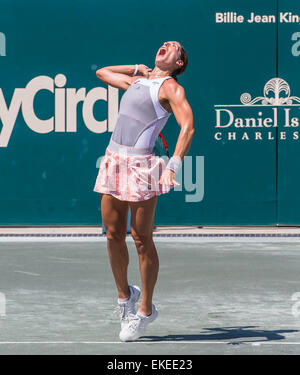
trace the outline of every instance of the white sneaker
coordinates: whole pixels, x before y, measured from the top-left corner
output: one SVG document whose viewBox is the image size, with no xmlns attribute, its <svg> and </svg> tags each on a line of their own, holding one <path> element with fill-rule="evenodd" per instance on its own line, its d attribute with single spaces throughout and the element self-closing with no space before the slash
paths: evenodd
<svg viewBox="0 0 300 375">
<path fill-rule="evenodd" d="M 130 317 L 129 325 L 128 323 L 121 331 L 119 335 L 120 340 L 123 341 L 134 341 L 136 340 L 145 334 L 146 328 L 148 324 L 153 322 L 157 317 L 158 316 L 158 312 L 156 309 L 154 304 L 152 304 L 152 314 L 148 316 L 144 316 L 142 315 L 138 312 L 134 317 Z"/>
<path fill-rule="evenodd" d="M 133 286 L 129 285 L 130 295 L 129 299 L 126 301 L 122 302 L 118 302 L 118 309 L 120 317 L 121 329 L 122 330 L 129 322 L 129 316 L 135 315 L 136 313 L 135 305 L 139 298 L 141 293 L 140 288 L 137 286 Z"/>
</svg>

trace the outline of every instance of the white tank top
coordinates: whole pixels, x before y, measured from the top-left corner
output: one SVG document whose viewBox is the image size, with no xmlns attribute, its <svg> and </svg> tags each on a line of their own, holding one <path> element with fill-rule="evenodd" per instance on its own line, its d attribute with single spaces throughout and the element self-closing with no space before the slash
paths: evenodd
<svg viewBox="0 0 300 375">
<path fill-rule="evenodd" d="M 121 100 L 119 113 L 115 127 L 110 140 L 109 148 L 114 151 L 118 144 L 132 149 L 132 153 L 151 153 L 156 140 L 166 123 L 171 113 L 164 109 L 161 105 L 158 98 L 159 90 L 161 86 L 166 79 L 173 78 L 170 76 L 153 79 L 140 78 L 133 82 L 123 95 Z"/>
</svg>

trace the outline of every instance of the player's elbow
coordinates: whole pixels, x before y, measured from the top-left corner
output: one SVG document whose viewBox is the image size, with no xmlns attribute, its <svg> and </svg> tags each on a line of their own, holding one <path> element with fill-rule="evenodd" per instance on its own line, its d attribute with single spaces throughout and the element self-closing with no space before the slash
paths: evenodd
<svg viewBox="0 0 300 375">
<path fill-rule="evenodd" d="M 191 138 L 195 137 L 194 136 L 195 130 L 194 126 L 191 126 L 190 124 L 186 124 L 188 125 L 184 126 L 184 132 Z"/>
<path fill-rule="evenodd" d="M 196 128 L 192 127 L 189 129 L 189 133 L 191 137 L 193 137 L 195 133 L 195 129 Z"/>
</svg>

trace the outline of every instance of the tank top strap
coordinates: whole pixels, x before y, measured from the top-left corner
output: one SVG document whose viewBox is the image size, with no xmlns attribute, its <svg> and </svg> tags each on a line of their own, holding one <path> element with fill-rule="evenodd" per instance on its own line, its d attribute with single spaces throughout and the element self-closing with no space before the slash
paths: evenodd
<svg viewBox="0 0 300 375">
<path fill-rule="evenodd" d="M 158 118 L 167 116 L 171 114 L 172 113 L 168 112 L 165 108 L 163 108 L 159 101 L 159 92 L 160 88 L 165 80 L 166 80 L 174 77 L 168 76 L 166 77 L 150 80 L 151 83 L 150 90 L 150 91 L 152 99 Z"/>
<path fill-rule="evenodd" d="M 145 86 L 149 88 L 151 98 L 158 118 L 166 117 L 171 115 L 171 113 L 167 111 L 167 110 L 163 108 L 159 101 L 159 92 L 160 88 L 164 81 L 170 78 L 174 78 L 171 76 L 167 76 L 165 77 L 161 77 L 153 79 L 148 79 L 144 77 L 140 78 L 133 82 L 133 86 L 135 84 L 139 84 Z"/>
</svg>

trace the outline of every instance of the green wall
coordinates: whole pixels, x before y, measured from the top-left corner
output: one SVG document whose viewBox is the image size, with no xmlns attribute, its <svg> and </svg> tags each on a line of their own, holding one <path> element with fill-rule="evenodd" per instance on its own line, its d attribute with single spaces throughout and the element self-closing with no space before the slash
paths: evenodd
<svg viewBox="0 0 300 375">
<path fill-rule="evenodd" d="M 178 1 L 153 1 L 149 3 L 137 1 L 68 0 L 39 2 L 35 0 L 1 0 L 0 21 L 0 225 L 101 225 L 100 196 L 93 189 L 98 171 L 99 158 L 103 156 L 114 126 L 122 91 L 106 86 L 96 78 L 95 70 L 103 66 L 141 63 L 153 68 L 156 52 L 165 40 L 179 40 L 188 52 L 189 64 L 184 75 L 178 77 L 178 82 L 184 87 L 194 115 L 196 133 L 183 169 L 176 179 L 181 182 L 182 188 L 159 197 L 155 221 L 156 225 L 300 225 L 300 211 L 298 162 L 300 137 L 297 138 L 298 128 L 300 86 L 298 76 L 300 60 L 300 22 L 280 22 L 281 11 L 300 16 L 300 3 L 294 0 L 240 1 L 236 0 Z M 180 129 L 173 114 L 163 131 L 172 154 Z M 233 12 L 246 18 L 242 23 L 216 23 L 216 13 Z M 276 21 L 253 23 L 246 22 L 251 13 L 262 15 L 275 15 Z"/>
</svg>

